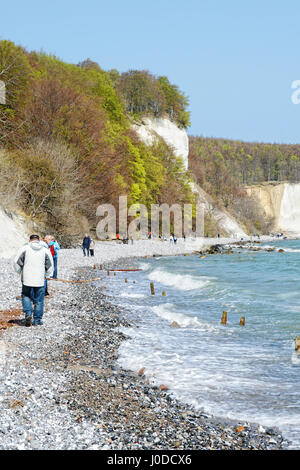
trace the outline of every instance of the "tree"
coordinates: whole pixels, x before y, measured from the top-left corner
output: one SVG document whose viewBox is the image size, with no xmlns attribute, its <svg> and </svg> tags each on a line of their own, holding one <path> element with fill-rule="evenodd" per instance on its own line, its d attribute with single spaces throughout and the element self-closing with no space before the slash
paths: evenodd
<svg viewBox="0 0 300 470">
<path fill-rule="evenodd" d="M 180 92 L 178 86 L 171 84 L 166 76 L 159 76 L 158 81 L 162 90 L 163 90 L 166 102 L 165 111 L 169 116 L 172 121 L 176 121 L 179 125 L 186 128 L 190 126 L 190 113 L 185 110 L 189 103 L 187 98 L 184 93 Z"/>
<path fill-rule="evenodd" d="M 24 124 L 24 119 L 22 115 L 26 100 L 26 92 L 28 88 L 31 76 L 31 72 L 28 57 L 23 48 L 17 46 L 11 41 L 4 40 L 0 42 L 0 79 L 5 85 L 5 96 L 6 94 L 5 104 L 0 104 L 0 144 L 5 141 L 9 141 L 14 139 L 17 132 Z"/>
</svg>

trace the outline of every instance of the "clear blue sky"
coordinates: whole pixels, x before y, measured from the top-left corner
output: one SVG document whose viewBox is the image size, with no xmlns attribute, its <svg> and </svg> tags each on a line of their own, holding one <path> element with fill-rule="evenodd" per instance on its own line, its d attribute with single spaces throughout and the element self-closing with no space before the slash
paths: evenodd
<svg viewBox="0 0 300 470">
<path fill-rule="evenodd" d="M 53 0 L 46 2 L 35 0 L 5 0 L 0 4 L 0 39 L 10 39 L 30 50 L 42 50 L 56 55 L 67 62 L 77 63 L 88 57 L 97 62 L 106 70 L 117 68 L 120 72 L 132 69 L 146 69 L 157 75 L 165 75 L 189 96 L 192 115 L 192 125 L 188 133 L 195 135 L 212 136 L 244 140 L 292 143 L 300 143 L 300 106 L 291 102 L 291 83 L 300 78 L 300 0 L 138 0 Z"/>
</svg>

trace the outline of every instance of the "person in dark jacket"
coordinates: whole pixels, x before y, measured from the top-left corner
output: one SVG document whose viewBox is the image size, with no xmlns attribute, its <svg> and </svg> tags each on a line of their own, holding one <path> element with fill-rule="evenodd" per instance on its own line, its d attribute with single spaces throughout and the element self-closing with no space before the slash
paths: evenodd
<svg viewBox="0 0 300 470">
<path fill-rule="evenodd" d="M 83 251 L 84 256 L 89 256 L 90 252 L 90 248 L 91 240 L 90 236 L 87 234 L 85 234 L 82 245 Z"/>
</svg>

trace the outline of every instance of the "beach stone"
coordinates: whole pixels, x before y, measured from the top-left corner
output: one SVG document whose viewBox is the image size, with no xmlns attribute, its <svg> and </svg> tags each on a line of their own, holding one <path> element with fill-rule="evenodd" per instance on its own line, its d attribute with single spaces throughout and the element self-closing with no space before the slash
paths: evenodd
<svg viewBox="0 0 300 470">
<path fill-rule="evenodd" d="M 168 386 L 167 386 L 163 384 L 159 386 L 159 388 L 161 391 L 165 391 L 169 389 Z"/>
<path fill-rule="evenodd" d="M 212 245 L 207 251 L 208 254 L 217 254 L 222 252 L 223 251 L 223 247 L 222 246 L 217 244 L 218 245 Z"/>
</svg>

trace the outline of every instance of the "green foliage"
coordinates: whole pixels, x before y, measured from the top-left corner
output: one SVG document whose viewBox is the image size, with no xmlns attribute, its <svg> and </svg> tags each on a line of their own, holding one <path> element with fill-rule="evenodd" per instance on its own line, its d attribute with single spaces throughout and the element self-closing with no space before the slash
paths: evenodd
<svg viewBox="0 0 300 470">
<path fill-rule="evenodd" d="M 118 87 L 126 102 L 127 111 L 131 113 L 143 114 L 148 113 L 154 114 L 156 116 L 161 115 L 165 106 L 165 100 L 161 89 L 155 77 L 146 71 L 130 70 L 130 71 L 122 74 L 118 83 Z"/>
<path fill-rule="evenodd" d="M 130 71 L 121 75 L 116 69 L 107 72 L 89 58 L 76 65 L 63 62 L 58 57 L 40 52 L 28 52 L 8 41 L 0 41 L 0 79 L 8 82 L 9 106 L 0 108 L 0 137 L 5 147 L 10 149 L 10 153 L 6 153 L 5 175 L 9 175 L 11 186 L 15 184 L 13 167 L 20 183 L 19 204 L 34 218 L 42 218 L 53 226 L 62 226 L 69 220 L 60 201 L 66 201 L 71 213 L 79 212 L 94 221 L 96 207 L 103 202 L 117 205 L 119 195 L 127 194 L 129 203 L 143 203 L 149 208 L 152 203 L 184 203 L 193 200 L 188 177 L 181 162 L 167 145 L 161 142 L 150 147 L 142 143 L 131 128 L 132 119 L 148 113 L 157 116 L 168 116 L 179 125 L 185 127 L 189 125 L 189 113 L 185 110 L 188 103 L 186 97 L 164 77 L 157 78 L 145 71 Z M 67 149 L 68 159 L 73 170 L 65 180 L 60 170 L 59 150 L 47 151 L 49 141 L 53 145 L 59 144 L 62 149 Z M 76 176 L 76 191 L 68 192 L 67 187 L 73 188 L 71 181 Z M 36 147 L 36 141 L 43 142 L 43 153 L 40 146 Z M 71 210 L 73 196 L 74 206 Z"/>
<path fill-rule="evenodd" d="M 211 193 L 217 196 L 226 193 L 226 187 L 236 191 L 243 185 L 249 185 L 266 181 L 287 181 L 296 182 L 300 180 L 300 145 L 273 144 L 254 143 L 197 137 L 190 137 L 190 152 L 189 161 L 191 170 L 195 173 L 200 184 L 205 187 Z"/>
<path fill-rule="evenodd" d="M 130 177 L 132 182 L 131 189 L 129 196 L 129 205 L 139 202 L 145 205 L 149 208 L 151 204 L 157 201 L 157 197 L 164 182 L 165 168 L 162 162 L 156 154 L 155 150 L 147 147 L 141 143 L 137 143 L 133 144 L 127 137 L 127 144 L 129 156 L 129 167 Z"/>
<path fill-rule="evenodd" d="M 165 99 L 166 101 L 165 112 L 169 115 L 170 119 L 175 121 L 182 127 L 186 128 L 190 126 L 190 113 L 186 109 L 189 103 L 187 97 L 181 92 L 179 90 L 178 86 L 171 84 L 166 76 L 162 76 L 157 79 L 164 93 Z"/>
<path fill-rule="evenodd" d="M 190 113 L 185 109 L 188 105 L 188 98 L 181 92 L 177 86 L 170 83 L 166 76 L 157 78 L 147 71 L 132 70 L 121 75 L 118 82 L 118 88 L 126 102 L 127 111 L 136 117 L 148 114 L 158 117 L 166 115 L 180 126 L 186 128 L 190 126 Z"/>
<path fill-rule="evenodd" d="M 0 41 L 0 79 L 5 83 L 6 91 L 6 103 L 10 108 L 14 108 L 17 106 L 22 104 L 22 96 L 25 93 L 29 83 L 31 72 L 28 57 L 23 48 L 17 46 L 11 41 L 3 40 L 5 41 Z"/>
<path fill-rule="evenodd" d="M 189 168 L 195 176 L 199 185 L 211 195 L 216 201 L 234 214 L 247 228 L 249 233 L 254 232 L 268 233 L 272 226 L 273 221 L 266 216 L 258 201 L 254 200 L 247 196 L 244 186 L 271 181 L 283 181 L 298 182 L 300 178 L 300 145 L 292 145 L 253 143 L 198 137 L 190 137 Z"/>
</svg>

